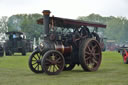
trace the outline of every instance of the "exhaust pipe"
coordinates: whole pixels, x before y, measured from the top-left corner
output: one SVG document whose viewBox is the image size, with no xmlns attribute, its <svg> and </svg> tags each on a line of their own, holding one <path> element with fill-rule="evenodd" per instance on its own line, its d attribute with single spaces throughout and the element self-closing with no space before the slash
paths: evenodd
<svg viewBox="0 0 128 85">
<path fill-rule="evenodd" d="M 44 36 L 47 36 L 49 33 L 49 24 L 50 20 L 49 16 L 51 12 L 49 10 L 45 10 L 41 13 L 43 13 L 43 17 L 44 29 Z"/>
</svg>

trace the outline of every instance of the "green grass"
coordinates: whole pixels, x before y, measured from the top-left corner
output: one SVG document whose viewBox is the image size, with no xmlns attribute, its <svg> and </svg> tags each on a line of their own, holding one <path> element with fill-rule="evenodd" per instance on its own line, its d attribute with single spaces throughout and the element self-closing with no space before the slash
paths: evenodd
<svg viewBox="0 0 128 85">
<path fill-rule="evenodd" d="M 84 72 L 81 67 L 82 66 L 76 66 L 74 70 L 70 71 L 64 71 L 62 72 L 58 75 L 50 76 L 46 74 L 36 74 L 31 71 L 28 66 L 28 60 L 30 53 L 27 54 L 27 56 L 20 56 L 20 54 L 17 54 L 17 56 L 8 56 L 0 57 L 0 85 L 128 85 L 128 64 L 123 64 L 122 56 L 119 53 L 115 52 L 104 52 L 103 55 L 102 59 L 102 63 L 98 71 L 94 72 Z"/>
</svg>

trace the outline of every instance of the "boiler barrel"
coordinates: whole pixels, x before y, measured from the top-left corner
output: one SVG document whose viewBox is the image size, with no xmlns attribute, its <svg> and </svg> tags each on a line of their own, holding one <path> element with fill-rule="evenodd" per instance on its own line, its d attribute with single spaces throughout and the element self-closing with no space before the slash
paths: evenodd
<svg viewBox="0 0 128 85">
<path fill-rule="evenodd" d="M 60 42 L 61 43 L 56 43 L 55 46 L 55 50 L 57 50 L 61 52 L 63 54 L 70 54 L 72 51 L 72 46 L 65 46 Z"/>
</svg>

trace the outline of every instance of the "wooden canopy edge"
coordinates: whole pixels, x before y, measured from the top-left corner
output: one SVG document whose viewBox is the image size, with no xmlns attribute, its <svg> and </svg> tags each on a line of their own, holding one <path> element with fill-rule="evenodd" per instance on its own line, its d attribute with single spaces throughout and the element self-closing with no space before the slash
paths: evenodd
<svg viewBox="0 0 128 85">
<path fill-rule="evenodd" d="M 106 28 L 106 25 L 99 23 L 95 22 L 91 22 L 78 20 L 69 19 L 56 17 L 50 17 L 50 23 L 51 25 L 53 21 L 54 22 L 54 26 L 63 27 L 71 27 L 74 26 L 72 27 L 77 26 L 79 27 L 80 26 L 88 26 L 95 27 L 99 28 L 97 27 Z M 42 18 L 38 20 L 37 21 L 38 24 L 43 24 L 43 18 Z"/>
</svg>

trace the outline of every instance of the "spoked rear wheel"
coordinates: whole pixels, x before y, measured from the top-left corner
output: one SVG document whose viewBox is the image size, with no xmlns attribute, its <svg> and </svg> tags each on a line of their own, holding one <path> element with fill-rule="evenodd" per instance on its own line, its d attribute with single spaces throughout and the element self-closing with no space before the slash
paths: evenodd
<svg viewBox="0 0 128 85">
<path fill-rule="evenodd" d="M 58 51 L 54 50 L 49 50 L 51 51 L 47 51 L 44 55 L 41 61 L 41 65 L 46 73 L 49 75 L 57 75 L 58 74 L 63 70 L 65 63 L 63 55 Z"/>
<path fill-rule="evenodd" d="M 101 49 L 99 44 L 98 41 L 92 38 L 88 39 L 83 40 L 79 50 L 80 59 L 79 57 L 82 68 L 86 71 L 95 71 L 99 68 L 101 61 L 102 56 L 101 53 Z"/>
<path fill-rule="evenodd" d="M 34 51 L 29 58 L 29 68 L 35 73 L 43 73 L 44 72 L 41 66 L 41 62 L 42 54 L 38 51 Z"/>
</svg>

